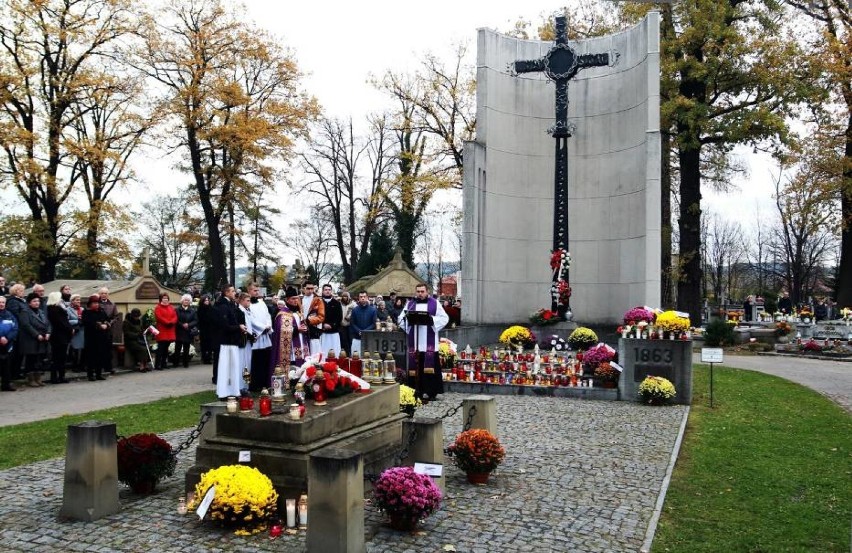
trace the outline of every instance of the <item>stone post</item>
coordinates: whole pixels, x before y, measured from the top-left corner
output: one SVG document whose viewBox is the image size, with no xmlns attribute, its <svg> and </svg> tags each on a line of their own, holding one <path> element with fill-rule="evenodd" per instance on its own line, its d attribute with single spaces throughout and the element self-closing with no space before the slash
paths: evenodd
<svg viewBox="0 0 852 553">
<path fill-rule="evenodd" d="M 218 414 L 226 412 L 226 402 L 216 401 L 200 405 L 200 416 L 203 416 L 205 412 L 210 411 L 211 415 L 210 419 L 206 423 L 199 436 L 199 444 L 205 443 L 207 439 L 215 436 L 217 427 L 216 420 Z"/>
<path fill-rule="evenodd" d="M 116 423 L 96 421 L 86 421 L 79 424 L 68 426 L 63 493 L 63 504 L 60 511 L 60 516 L 83 521 L 92 521 L 119 512 Z"/>
<path fill-rule="evenodd" d="M 443 427 L 441 418 L 416 418 L 403 420 L 403 446 L 407 445 L 412 432 L 416 432 L 415 441 L 409 446 L 408 455 L 400 462 L 404 466 L 413 466 L 415 462 L 435 464 L 443 464 L 444 460 L 443 441 Z M 445 478 L 442 472 L 442 477 L 433 477 L 433 480 L 444 493 L 445 489 Z"/>
<path fill-rule="evenodd" d="M 463 399 L 463 414 L 462 423 L 463 429 L 470 416 L 470 412 L 471 408 L 475 408 L 475 412 L 472 418 L 470 429 L 478 428 L 486 430 L 497 437 L 496 402 L 492 396 L 484 395 L 475 395 L 467 398 Z"/>
<path fill-rule="evenodd" d="M 308 506 L 307 549 L 308 553 L 362 553 L 366 551 L 365 543 L 363 461 L 361 454 L 352 450 L 339 449 L 328 447 L 310 454 L 308 466 Z"/>
</svg>

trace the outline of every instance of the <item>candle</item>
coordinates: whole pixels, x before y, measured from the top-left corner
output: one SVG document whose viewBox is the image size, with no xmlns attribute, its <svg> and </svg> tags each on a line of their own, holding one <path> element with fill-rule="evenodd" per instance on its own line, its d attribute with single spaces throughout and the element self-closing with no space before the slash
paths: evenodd
<svg viewBox="0 0 852 553">
<path fill-rule="evenodd" d="M 227 398 L 226 409 L 228 413 L 233 413 L 237 412 L 238 405 L 236 397 L 232 396 Z"/>
<path fill-rule="evenodd" d="M 292 528 L 296 526 L 296 499 L 286 499 L 286 523 L 288 528 Z"/>
<path fill-rule="evenodd" d="M 307 524 L 308 509 L 307 500 L 307 494 L 302 494 L 299 499 L 298 504 L 299 527 L 305 528 Z"/>
<path fill-rule="evenodd" d="M 300 418 L 301 413 L 300 412 L 300 408 L 299 404 L 295 403 L 290 405 L 289 414 L 290 418 L 293 420 L 299 420 Z"/>
<path fill-rule="evenodd" d="M 186 500 L 184 496 L 180 496 L 178 500 L 178 505 L 177 510 L 178 514 L 183 515 L 187 514 L 187 509 Z"/>
</svg>

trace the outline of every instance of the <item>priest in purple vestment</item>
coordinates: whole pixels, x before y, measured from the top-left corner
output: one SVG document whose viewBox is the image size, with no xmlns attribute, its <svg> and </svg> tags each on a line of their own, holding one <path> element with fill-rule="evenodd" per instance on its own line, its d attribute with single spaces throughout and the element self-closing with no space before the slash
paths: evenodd
<svg viewBox="0 0 852 553">
<path fill-rule="evenodd" d="M 415 298 L 408 301 L 398 320 L 399 326 L 406 331 L 409 357 L 407 381 L 407 385 L 415 389 L 416 396 L 426 400 L 435 399 L 437 395 L 443 393 L 443 380 L 437 354 L 438 346 L 438 334 L 446 325 L 449 319 L 447 314 L 437 300 L 428 296 L 428 292 L 425 284 L 420 284 L 415 287 Z M 431 325 L 417 324 L 409 324 L 408 317 L 408 312 L 418 312 L 426 314 L 431 317 Z"/>
<path fill-rule="evenodd" d="M 281 366 L 287 372 L 290 365 L 300 365 L 309 353 L 309 345 L 306 325 L 301 316 L 301 302 L 297 289 L 288 286 L 285 292 L 285 305 L 281 307 L 275 315 L 273 322 L 272 347 L 270 358 L 271 368 L 274 372 L 276 367 Z"/>
</svg>

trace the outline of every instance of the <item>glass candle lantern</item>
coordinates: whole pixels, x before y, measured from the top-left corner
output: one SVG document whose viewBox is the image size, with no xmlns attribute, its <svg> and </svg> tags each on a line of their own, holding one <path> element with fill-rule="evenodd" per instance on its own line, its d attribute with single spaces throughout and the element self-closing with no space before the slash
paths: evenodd
<svg viewBox="0 0 852 553">
<path fill-rule="evenodd" d="M 302 494 L 299 499 L 298 504 L 298 520 L 300 528 L 306 528 L 307 523 L 308 509 L 307 496 L 306 494 Z"/>
<path fill-rule="evenodd" d="M 261 395 L 259 399 L 259 412 L 260 416 L 268 416 L 272 414 L 272 400 L 267 389 L 263 388 Z"/>
<path fill-rule="evenodd" d="M 391 384 L 395 383 L 396 368 L 394 356 L 390 353 L 387 353 L 385 359 L 383 363 L 384 369 L 384 374 L 383 379 L 386 384 Z"/>
<path fill-rule="evenodd" d="M 237 399 L 234 395 L 227 398 L 226 405 L 226 411 L 229 413 L 236 413 L 238 409 L 238 404 Z"/>
</svg>

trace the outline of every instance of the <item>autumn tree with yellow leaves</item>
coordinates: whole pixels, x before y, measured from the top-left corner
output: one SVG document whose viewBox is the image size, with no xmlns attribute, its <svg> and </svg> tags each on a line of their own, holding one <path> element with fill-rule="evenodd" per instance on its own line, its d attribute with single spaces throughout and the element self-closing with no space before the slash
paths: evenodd
<svg viewBox="0 0 852 553">
<path fill-rule="evenodd" d="M 295 138 L 303 136 L 318 111 L 315 101 L 300 90 L 300 73 L 291 53 L 278 45 L 278 41 L 261 30 L 240 20 L 233 11 L 217 0 L 175 0 L 164 10 L 145 17 L 145 43 L 138 56 L 138 67 L 166 91 L 161 98 L 168 128 L 185 160 L 181 167 L 191 175 L 195 195 L 202 211 L 207 233 L 210 264 L 208 282 L 217 287 L 228 281 L 225 243 L 222 238 L 222 230 L 229 237 L 230 253 L 234 253 L 236 229 L 233 218 L 241 198 L 256 196 L 265 190 L 272 190 L 283 178 L 282 169 L 292 156 Z"/>
<path fill-rule="evenodd" d="M 117 52 L 119 41 L 135 30 L 129 2 L 125 0 L 45 0 L 41 1 L 9 0 L 0 7 L 0 146 L 4 154 L 0 169 L 0 186 L 13 189 L 23 201 L 29 213 L 27 220 L 17 218 L 20 241 L 7 246 L 13 248 L 19 245 L 25 249 L 17 270 L 19 278 L 34 278 L 42 282 L 53 280 L 59 263 L 67 254 L 63 251 L 70 241 L 69 229 L 77 225 L 65 207 L 76 185 L 72 167 L 76 160 L 69 153 L 69 147 L 76 147 L 75 125 L 79 123 L 81 112 L 74 107 L 100 83 L 97 68 Z"/>
</svg>

